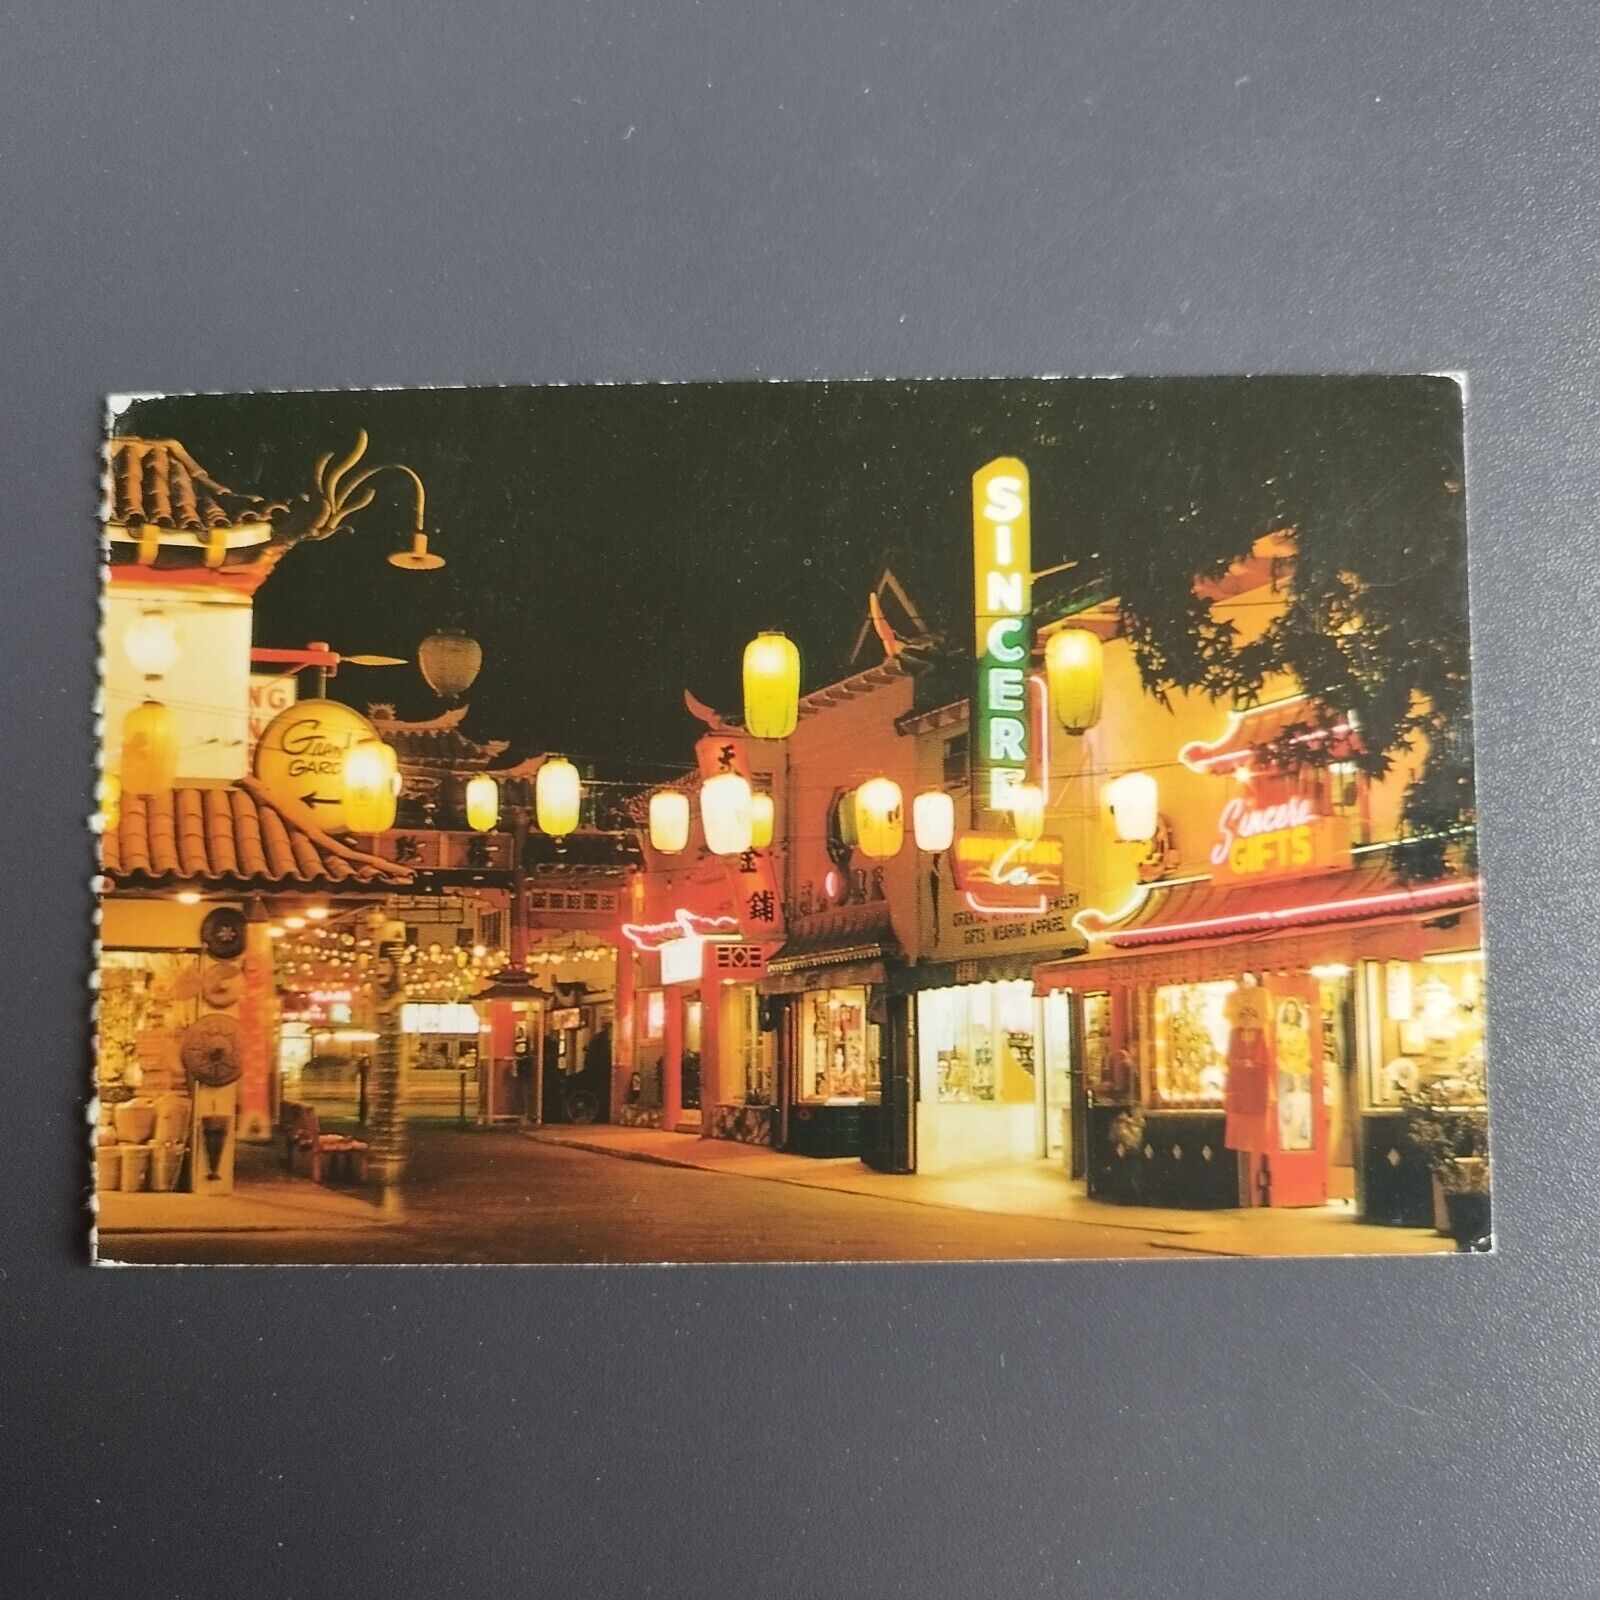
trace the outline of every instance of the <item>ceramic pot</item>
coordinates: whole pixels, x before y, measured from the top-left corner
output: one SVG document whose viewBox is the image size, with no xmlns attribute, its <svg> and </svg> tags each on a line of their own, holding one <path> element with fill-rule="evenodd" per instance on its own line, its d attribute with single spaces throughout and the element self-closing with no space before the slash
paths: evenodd
<svg viewBox="0 0 1600 1600">
<path fill-rule="evenodd" d="M 98 1147 L 96 1154 L 96 1188 L 101 1191 L 117 1191 L 121 1183 L 123 1146 L 113 1144 L 104 1144 Z"/>
<path fill-rule="evenodd" d="M 153 1150 L 151 1169 L 151 1189 L 158 1192 L 170 1192 L 176 1187 L 184 1156 L 184 1147 L 177 1143 L 158 1143 Z"/>
<path fill-rule="evenodd" d="M 122 1166 L 120 1188 L 123 1193 L 138 1192 L 144 1189 L 149 1176 L 151 1161 L 151 1147 L 147 1144 L 130 1144 L 122 1148 Z"/>
<path fill-rule="evenodd" d="M 186 1143 L 188 1135 L 191 1103 L 187 1095 L 176 1093 L 167 1093 L 156 1100 L 153 1131 L 153 1139 L 158 1145 Z"/>
<path fill-rule="evenodd" d="M 156 1115 L 155 1103 L 147 1099 L 135 1098 L 117 1105 L 114 1115 L 114 1124 L 120 1141 L 130 1144 L 147 1144 L 154 1134 Z"/>
</svg>

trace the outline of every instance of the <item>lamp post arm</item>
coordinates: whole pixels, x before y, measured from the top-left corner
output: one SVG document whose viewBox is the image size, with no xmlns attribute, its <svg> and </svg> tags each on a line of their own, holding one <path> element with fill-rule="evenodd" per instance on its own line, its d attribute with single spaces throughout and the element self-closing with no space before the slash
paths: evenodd
<svg viewBox="0 0 1600 1600">
<path fill-rule="evenodd" d="M 397 471 L 406 475 L 412 482 L 416 496 L 415 503 L 414 530 L 419 533 L 425 531 L 425 515 L 426 491 L 422 479 L 413 469 L 402 462 L 377 464 L 361 472 L 345 486 L 345 493 L 352 495 L 358 491 L 379 473 L 386 471 Z M 370 503 L 371 494 L 363 504 Z"/>
</svg>

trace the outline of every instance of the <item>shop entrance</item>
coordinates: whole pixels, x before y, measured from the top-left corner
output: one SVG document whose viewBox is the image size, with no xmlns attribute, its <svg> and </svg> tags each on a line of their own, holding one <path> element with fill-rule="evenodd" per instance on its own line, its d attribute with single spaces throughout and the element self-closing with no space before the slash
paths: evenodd
<svg viewBox="0 0 1600 1600">
<path fill-rule="evenodd" d="M 1067 1163 L 1071 1177 L 1083 1176 L 1083 1101 L 1081 1067 L 1073 1048 L 1071 999 L 1067 991 L 1056 990 L 1040 998 L 1037 1031 L 1042 1046 L 1038 1088 L 1040 1097 L 1042 1154 L 1052 1162 Z"/>
</svg>

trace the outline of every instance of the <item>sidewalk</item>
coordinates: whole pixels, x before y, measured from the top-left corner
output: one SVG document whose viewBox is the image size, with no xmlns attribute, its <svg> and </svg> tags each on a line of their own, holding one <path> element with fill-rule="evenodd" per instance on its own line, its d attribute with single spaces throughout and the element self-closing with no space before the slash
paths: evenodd
<svg viewBox="0 0 1600 1600">
<path fill-rule="evenodd" d="M 384 1220 L 370 1191 L 335 1188 L 283 1173 L 273 1150 L 242 1148 L 235 1190 L 232 1194 L 98 1192 L 95 1196 L 95 1228 L 100 1237 L 125 1233 L 325 1232 L 378 1227 Z"/>
<path fill-rule="evenodd" d="M 687 1133 L 595 1125 L 527 1130 L 525 1137 L 614 1157 L 928 1206 L 1062 1221 L 1127 1230 L 1148 1245 L 1188 1254 L 1248 1257 L 1451 1254 L 1452 1243 L 1427 1230 L 1383 1227 L 1355 1222 L 1351 1206 L 1338 1203 L 1310 1209 L 1247 1209 L 1211 1212 L 1124 1206 L 1089 1200 L 1056 1164 L 1047 1161 L 970 1170 L 948 1175 L 895 1175 L 876 1172 L 854 1158 L 816 1159 Z"/>
</svg>

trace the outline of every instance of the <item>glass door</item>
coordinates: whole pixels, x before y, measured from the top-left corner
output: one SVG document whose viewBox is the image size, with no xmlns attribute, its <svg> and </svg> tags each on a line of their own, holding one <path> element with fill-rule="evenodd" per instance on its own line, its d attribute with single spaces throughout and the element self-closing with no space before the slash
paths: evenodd
<svg viewBox="0 0 1600 1600">
<path fill-rule="evenodd" d="M 1067 991 L 1053 990 L 1038 1002 L 1040 1009 L 1039 1032 L 1042 1042 L 1042 1071 L 1040 1075 L 1040 1099 L 1043 1123 L 1041 1145 L 1044 1156 L 1054 1162 L 1066 1161 L 1073 1138 L 1073 1054 L 1071 1044 L 1071 1002 Z M 1071 1166 L 1071 1176 L 1081 1176 L 1075 1158 Z"/>
</svg>

